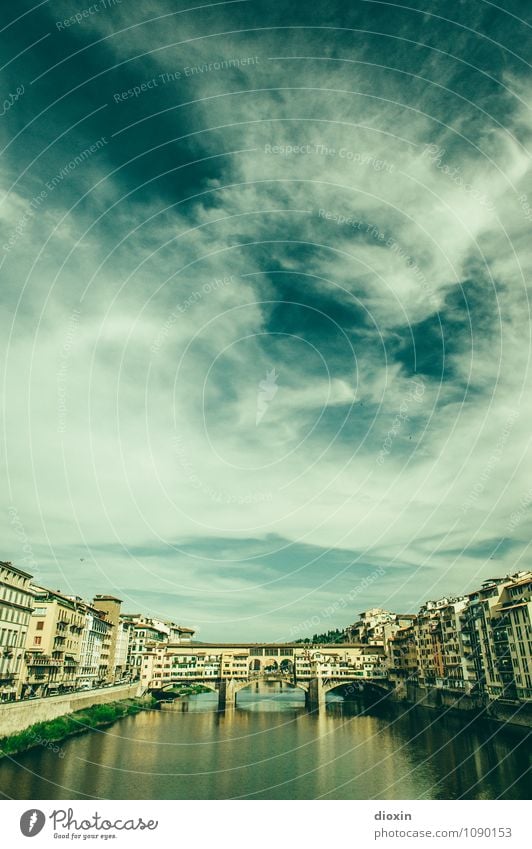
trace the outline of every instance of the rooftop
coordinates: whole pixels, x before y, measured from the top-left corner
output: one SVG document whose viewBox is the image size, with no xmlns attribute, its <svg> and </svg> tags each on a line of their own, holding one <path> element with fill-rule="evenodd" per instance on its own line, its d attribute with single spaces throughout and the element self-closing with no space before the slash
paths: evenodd
<svg viewBox="0 0 532 849">
<path fill-rule="evenodd" d="M 117 602 L 121 604 L 123 600 L 119 598 L 112 595 L 104 594 L 96 594 L 94 597 L 94 601 L 113 601 Z"/>
<path fill-rule="evenodd" d="M 9 561 L 0 561 L 0 567 L 9 569 L 11 571 L 17 574 L 27 578 L 32 578 L 33 576 L 29 573 L 16 567 Z"/>
</svg>

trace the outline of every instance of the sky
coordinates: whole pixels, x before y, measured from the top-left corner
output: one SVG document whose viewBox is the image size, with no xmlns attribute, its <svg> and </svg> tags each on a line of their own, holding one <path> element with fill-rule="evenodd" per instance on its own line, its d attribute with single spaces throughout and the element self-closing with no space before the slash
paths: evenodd
<svg viewBox="0 0 532 849">
<path fill-rule="evenodd" d="M 2 358 L 2 555 L 44 585 L 90 599 L 97 591 L 119 595 L 125 611 L 168 617 L 196 629 L 199 640 L 290 640 L 348 625 L 368 606 L 415 613 L 426 599 L 464 594 L 489 577 L 529 568 L 532 516 L 529 282 L 532 268 L 532 12 L 527 2 L 413 0 L 409 5 L 367 0 L 308 2 L 121 0 L 24 2 L 0 11 L 2 97 L 0 108 L 0 311 Z"/>
</svg>

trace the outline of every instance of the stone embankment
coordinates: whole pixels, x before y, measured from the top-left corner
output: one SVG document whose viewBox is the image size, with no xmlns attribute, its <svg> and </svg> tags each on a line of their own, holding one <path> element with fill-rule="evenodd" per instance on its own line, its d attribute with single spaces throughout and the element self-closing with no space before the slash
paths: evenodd
<svg viewBox="0 0 532 849">
<path fill-rule="evenodd" d="M 67 694 L 0 704 L 0 739 L 17 733 L 37 723 L 50 721 L 64 715 L 85 709 L 93 705 L 140 697 L 142 690 L 138 684 L 132 685 L 122 685 L 82 691 L 75 691 Z"/>
<path fill-rule="evenodd" d="M 532 728 L 532 702 L 515 702 L 503 699 L 497 699 L 489 700 L 484 697 L 467 695 L 450 689 L 438 688 L 425 689 L 412 683 L 407 683 L 405 687 L 400 688 L 394 692 L 394 700 L 408 703 L 422 707 L 442 711 L 457 711 L 472 716 L 476 714 L 480 717 L 507 724 Z"/>
<path fill-rule="evenodd" d="M 65 711 L 68 707 L 77 706 L 76 710 L 66 713 L 62 712 L 54 717 L 27 724 L 27 712 L 19 724 L 24 723 L 24 729 L 6 734 L 4 729 L 0 727 L 0 758 L 14 755 L 39 746 L 51 749 L 61 757 L 65 757 L 65 749 L 57 744 L 71 736 L 95 729 L 107 726 L 118 720 L 154 707 L 157 702 L 151 695 L 116 699 L 118 695 L 123 696 L 125 690 L 138 690 L 136 688 L 111 688 L 111 695 L 107 696 L 102 693 L 95 694 L 97 699 L 89 699 L 87 694 L 83 700 L 83 707 L 79 709 L 79 700 L 74 699 L 67 703 L 63 697 L 59 705 L 45 712 L 49 717 L 51 713 L 56 714 L 57 710 Z M 43 715 L 43 708 L 32 719 Z M 117 694 L 118 689 L 123 692 Z"/>
</svg>

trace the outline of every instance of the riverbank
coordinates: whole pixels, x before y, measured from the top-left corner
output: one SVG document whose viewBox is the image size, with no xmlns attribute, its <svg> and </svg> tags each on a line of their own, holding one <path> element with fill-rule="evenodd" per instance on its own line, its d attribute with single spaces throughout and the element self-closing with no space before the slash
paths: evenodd
<svg viewBox="0 0 532 849">
<path fill-rule="evenodd" d="M 138 697 L 143 694 L 143 687 L 138 683 L 117 685 L 82 691 L 72 691 L 67 693 L 0 704 L 0 738 L 11 736 L 20 732 L 39 722 L 47 722 L 52 720 L 98 704 L 103 704 Z"/>
<path fill-rule="evenodd" d="M 480 696 L 473 696 L 459 691 L 442 688 L 436 688 L 426 689 L 412 683 L 407 683 L 406 687 L 400 688 L 392 693 L 392 701 L 402 704 L 406 703 L 410 705 L 444 713 L 449 712 L 479 718 L 501 724 L 518 726 L 532 729 L 532 702 L 514 702 L 500 698 L 491 700 Z"/>
<path fill-rule="evenodd" d="M 38 722 L 19 732 L 0 739 L 0 758 L 20 753 L 39 746 L 44 747 L 56 753 L 60 757 L 64 757 L 64 752 L 58 744 L 69 737 L 102 727 L 110 725 L 118 720 L 131 715 L 137 714 L 143 710 L 150 709 L 155 706 L 156 700 L 151 696 L 139 698 L 133 698 L 101 704 L 96 704 L 72 713 L 57 717 L 50 721 Z"/>
</svg>

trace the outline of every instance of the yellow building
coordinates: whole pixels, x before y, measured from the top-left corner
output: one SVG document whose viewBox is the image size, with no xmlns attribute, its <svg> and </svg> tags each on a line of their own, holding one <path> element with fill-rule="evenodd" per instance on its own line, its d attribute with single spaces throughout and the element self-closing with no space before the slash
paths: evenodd
<svg viewBox="0 0 532 849">
<path fill-rule="evenodd" d="M 109 642 L 104 649 L 104 659 L 106 663 L 105 678 L 107 682 L 114 683 L 116 676 L 116 670 L 118 665 L 117 658 L 119 646 L 120 628 L 120 612 L 122 600 L 112 595 L 102 595 L 100 594 L 95 596 L 92 605 L 96 610 L 101 612 L 109 623 Z"/>
<path fill-rule="evenodd" d="M 24 695 L 49 695 L 74 689 L 76 685 L 78 669 L 80 660 L 81 638 L 85 623 L 85 604 L 81 601 L 41 587 L 34 587 L 34 608 L 30 620 L 26 639 Z"/>
<path fill-rule="evenodd" d="M 33 605 L 33 594 L 30 588 L 31 575 L 15 567 L 9 562 L 0 562 L 0 701 L 13 700 L 20 696 L 22 685 L 24 650 L 29 622 Z"/>
<path fill-rule="evenodd" d="M 291 677 L 295 674 L 298 680 L 307 680 L 315 677 L 344 679 L 377 679 L 386 677 L 384 648 L 364 645 L 307 646 L 300 644 L 202 644 L 198 646 L 150 642 L 143 648 L 140 678 L 143 686 L 156 689 L 169 684 L 173 681 L 205 681 L 221 679 L 244 680 L 263 673 L 283 673 Z"/>
</svg>

